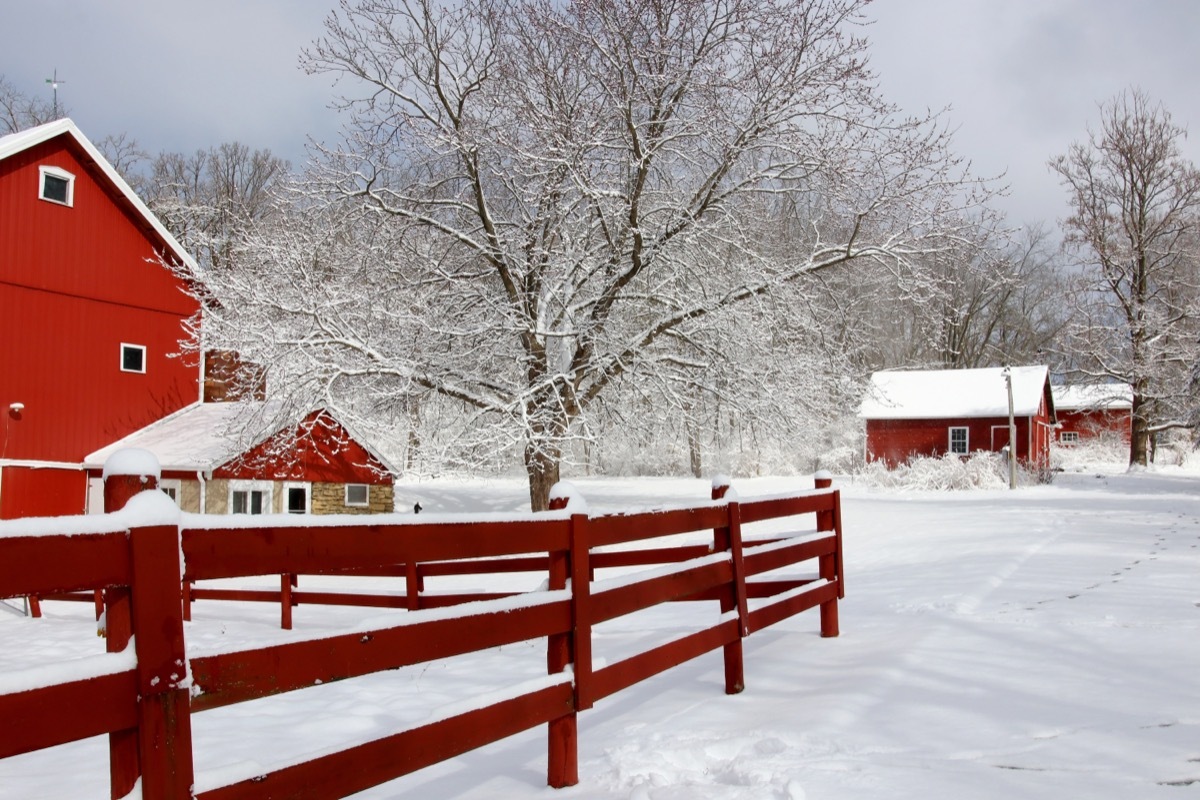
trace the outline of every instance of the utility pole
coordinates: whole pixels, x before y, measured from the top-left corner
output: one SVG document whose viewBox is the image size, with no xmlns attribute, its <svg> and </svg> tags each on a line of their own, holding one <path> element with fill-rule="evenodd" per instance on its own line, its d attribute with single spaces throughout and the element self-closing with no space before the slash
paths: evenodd
<svg viewBox="0 0 1200 800">
<path fill-rule="evenodd" d="M 60 84 L 65 83 L 65 80 L 61 80 L 57 78 L 57 69 L 55 68 L 52 78 L 45 79 L 45 82 L 52 86 L 53 94 L 53 117 L 58 120 L 59 114 L 57 99 L 57 90 Z"/>
<path fill-rule="evenodd" d="M 1009 470 L 1010 490 L 1015 490 L 1017 486 L 1016 445 L 1016 431 L 1014 409 L 1014 401 L 1011 366 L 1005 366 L 1003 372 L 1006 381 L 1007 389 L 1009 425 L 1009 437 L 1008 452 Z"/>
</svg>

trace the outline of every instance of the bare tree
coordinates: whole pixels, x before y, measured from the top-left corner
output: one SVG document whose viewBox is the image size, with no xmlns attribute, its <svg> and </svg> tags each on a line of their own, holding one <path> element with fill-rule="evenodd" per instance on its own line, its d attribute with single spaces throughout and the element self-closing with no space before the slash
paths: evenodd
<svg viewBox="0 0 1200 800">
<path fill-rule="evenodd" d="M 57 118 L 68 116 L 66 109 L 60 105 L 56 116 L 52 103 L 42 98 L 27 95 L 21 91 L 2 75 L 0 75 L 0 135 L 17 132 L 32 127 L 53 121 Z"/>
<path fill-rule="evenodd" d="M 533 508 L 544 508 L 565 451 L 614 384 L 673 372 L 702 376 L 714 361 L 698 354 L 717 345 L 724 312 L 834 267 L 860 261 L 897 262 L 944 245 L 962 218 L 948 212 L 977 200 L 941 129 L 928 120 L 899 119 L 877 95 L 864 40 L 853 35 L 864 3 L 854 0 L 782 4 L 760 0 L 657 2 L 578 2 L 471 0 L 451 5 L 425 0 L 346 0 L 327 21 L 327 34 L 304 56 L 308 70 L 347 77 L 363 93 L 343 100 L 350 117 L 346 148 L 325 154 L 323 183 L 387 217 L 416 257 L 408 265 L 425 314 L 421 349 L 377 353 L 362 369 L 474 409 L 480 430 L 506 432 L 520 442 Z M 798 213 L 792 236 L 767 227 L 785 201 Z M 306 340 L 307 348 L 328 352 L 345 339 L 327 333 Z"/>
<path fill-rule="evenodd" d="M 1200 222 L 1200 172 L 1179 150 L 1186 130 L 1172 122 L 1169 112 L 1140 91 L 1129 89 L 1101 107 L 1101 128 L 1050 162 L 1071 195 L 1072 213 L 1063 224 L 1068 249 L 1075 255 L 1086 279 L 1074 292 L 1082 322 L 1073 332 L 1083 371 L 1097 381 L 1120 381 L 1133 386 L 1131 465 L 1146 465 L 1154 432 L 1186 424 L 1191 371 L 1197 360 L 1197 261 L 1196 238 Z"/>
<path fill-rule="evenodd" d="M 273 207 L 270 190 L 289 174 L 289 163 L 275 156 L 268 150 L 252 150 L 244 144 L 233 142 L 197 151 L 191 155 L 163 152 L 153 159 L 145 173 L 134 176 L 132 183 L 162 221 L 206 270 L 229 261 L 239 234 L 254 220 L 268 213 Z"/>
</svg>

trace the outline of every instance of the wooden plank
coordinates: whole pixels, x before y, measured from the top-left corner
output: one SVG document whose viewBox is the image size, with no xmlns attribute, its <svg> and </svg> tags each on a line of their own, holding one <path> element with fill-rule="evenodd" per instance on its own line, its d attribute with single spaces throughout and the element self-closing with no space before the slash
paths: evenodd
<svg viewBox="0 0 1200 800">
<path fill-rule="evenodd" d="M 196 800 L 333 800 L 358 792 L 561 717 L 571 711 L 571 684 L 563 683 L 502 701 L 489 706 L 373 741 L 264 775 L 199 794 Z"/>
<path fill-rule="evenodd" d="M 837 545 L 836 538 L 832 536 L 822 538 L 798 542 L 794 545 L 774 548 L 765 551 L 753 548 L 746 548 L 744 559 L 748 575 L 759 574 L 836 552 Z"/>
<path fill-rule="evenodd" d="M 653 606 L 699 593 L 730 582 L 733 575 L 731 562 L 723 561 L 688 570 L 648 579 L 597 592 L 590 598 L 593 625 Z"/>
<path fill-rule="evenodd" d="M 589 522 L 589 536 L 593 547 L 609 545 L 684 533 L 708 530 L 723 524 L 726 517 L 724 505 L 696 508 L 674 509 L 633 514 L 615 514 L 592 517 Z"/>
<path fill-rule="evenodd" d="M 128 584 L 131 574 L 128 533 L 124 531 L 115 533 L 73 535 L 69 536 L 24 536 L 0 538 L 0 598 L 63 593 Z"/>
<path fill-rule="evenodd" d="M 749 628 L 752 633 L 777 623 L 789 617 L 831 600 L 835 600 L 837 596 L 837 584 L 824 583 L 813 587 L 808 591 L 754 610 L 749 613 Z"/>
<path fill-rule="evenodd" d="M 597 670 L 592 674 L 591 700 L 598 701 L 617 692 L 694 658 L 738 640 L 738 620 L 730 619 L 715 626 L 674 640 Z"/>
<path fill-rule="evenodd" d="M 0 695 L 0 716 L 5 732 L 0 738 L 0 759 L 135 726 L 138 692 L 136 671 L 128 671 L 67 682 L 27 691 Z"/>
<path fill-rule="evenodd" d="M 566 549 L 568 519 L 549 520 L 461 522 L 414 525 L 361 525 L 334 527 L 222 528 L 183 530 L 183 547 L 186 559 L 186 579 L 195 580 L 281 573 L 316 574 L 322 571 L 390 566 L 400 563 L 434 561 L 485 556 L 515 555 Z"/>
<path fill-rule="evenodd" d="M 702 544 L 665 548 L 654 548 L 631 550 L 598 552 L 591 555 L 592 568 L 605 568 L 635 566 L 645 566 L 668 563 L 678 563 L 711 554 L 714 550 L 710 545 Z"/>
<path fill-rule="evenodd" d="M 567 600 L 504 611 L 499 611 L 273 646 L 260 649 L 192 659 L 193 681 L 203 692 L 192 699 L 192 709 L 197 711 L 349 678 L 567 631 L 570 626 L 570 608 Z"/>
<path fill-rule="evenodd" d="M 743 524 L 765 520 L 831 510 L 834 502 L 832 498 L 834 490 L 816 491 L 798 496 L 747 500 L 742 503 L 742 520 Z"/>
</svg>

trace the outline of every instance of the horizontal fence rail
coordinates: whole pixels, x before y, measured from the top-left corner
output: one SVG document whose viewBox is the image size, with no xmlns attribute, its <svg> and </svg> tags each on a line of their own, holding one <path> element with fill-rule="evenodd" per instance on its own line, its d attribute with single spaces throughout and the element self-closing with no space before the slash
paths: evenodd
<svg viewBox="0 0 1200 800">
<path fill-rule="evenodd" d="M 819 478 L 818 489 L 786 496 L 741 500 L 715 485 L 712 499 L 694 506 L 636 513 L 587 514 L 564 497 L 546 513 L 501 520 L 461 515 L 417 521 L 411 516 L 364 524 L 361 518 L 291 520 L 254 527 L 256 520 L 186 516 L 184 525 L 121 524 L 123 512 L 106 515 L 119 530 L 71 535 L 21 535 L 18 522 L 0 526 L 0 598 L 23 596 L 89 600 L 102 591 L 107 654 L 94 656 L 67 681 L 8 681 L 0 686 L 0 759 L 101 734 L 109 734 L 111 797 L 124 797 L 141 780 L 142 797 L 210 800 L 343 797 L 535 726 L 548 725 L 547 782 L 557 788 L 577 783 L 577 714 L 613 694 L 713 650 L 722 649 L 727 694 L 743 690 L 742 641 L 746 636 L 808 609 L 819 608 L 821 635 L 838 635 L 837 602 L 844 594 L 839 493 Z M 274 771 L 209 787 L 191 752 L 191 715 L 229 705 L 522 642 L 546 641 L 545 678 L 489 694 L 489 703 Z M 219 600 L 280 602 L 285 628 L 296 603 L 406 608 L 396 624 L 246 650 L 187 658 L 184 621 L 193 601 Z M 593 659 L 593 627 L 665 603 L 690 603 L 709 612 L 695 615 L 695 629 L 617 660 Z M 514 572 L 544 576 L 541 589 L 522 592 L 430 593 L 425 581 L 448 576 L 487 576 Z M 295 584 L 303 575 L 397 578 L 403 593 L 301 592 Z M 280 591 L 206 588 L 196 582 L 260 575 L 279 575 Z M 763 522 L 788 529 L 746 537 L 742 527 Z M 808 561 L 814 568 L 803 574 L 780 573 Z M 707 541 L 670 542 L 674 536 Z"/>
</svg>

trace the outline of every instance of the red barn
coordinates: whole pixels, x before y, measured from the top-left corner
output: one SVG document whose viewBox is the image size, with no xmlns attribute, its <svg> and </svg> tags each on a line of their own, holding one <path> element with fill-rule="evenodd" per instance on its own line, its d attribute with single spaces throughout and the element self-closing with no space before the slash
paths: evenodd
<svg viewBox="0 0 1200 800">
<path fill-rule="evenodd" d="M 200 364 L 178 357 L 180 340 L 187 336 L 183 322 L 198 312 L 198 302 L 186 293 L 184 282 L 161 262 L 194 269 L 191 258 L 71 120 L 64 119 L 0 138 L 0 364 L 0 518 L 81 512 L 87 486 L 81 462 L 88 453 L 200 399 Z"/>
<path fill-rule="evenodd" d="M 976 451 L 1001 451 L 1009 444 L 1009 392 L 1004 368 L 964 370 L 884 371 L 873 374 L 859 414 L 866 420 L 866 461 L 884 461 L 892 468 L 916 456 L 938 457 L 951 453 L 965 456 Z M 1051 435 L 1056 419 L 1047 366 L 1012 367 L 1012 406 L 1016 429 L 1015 453 L 1018 460 L 1035 469 L 1048 469 Z"/>
<path fill-rule="evenodd" d="M 1117 437 L 1128 444 L 1131 435 L 1132 421 L 1132 387 L 1127 384 L 1110 384 L 1080 385 L 1061 385 L 1053 387 L 1055 405 L 1059 427 L 1056 438 L 1060 444 L 1069 445 L 1106 436 Z"/>
<path fill-rule="evenodd" d="M 138 447 L 156 455 L 161 468 L 160 486 L 186 511 L 197 513 L 392 513 L 395 468 L 326 410 L 310 412 L 298 423 L 268 435 L 261 434 L 262 420 L 272 418 L 276 409 L 258 402 L 197 403 L 86 456 L 85 463 L 91 486 L 89 511 L 103 510 L 101 474 L 105 460 L 114 452 L 125 447 Z"/>
</svg>

